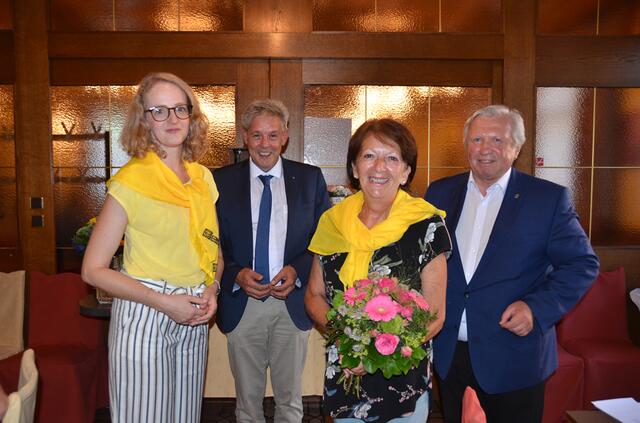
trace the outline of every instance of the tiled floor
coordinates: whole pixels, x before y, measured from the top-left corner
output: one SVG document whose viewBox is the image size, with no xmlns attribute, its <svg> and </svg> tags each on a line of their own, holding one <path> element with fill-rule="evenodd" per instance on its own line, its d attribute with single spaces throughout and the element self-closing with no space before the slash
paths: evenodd
<svg viewBox="0 0 640 423">
<path fill-rule="evenodd" d="M 235 400 L 230 398 L 204 398 L 201 423 L 235 423 L 235 417 L 234 412 L 235 404 Z M 321 411 L 321 397 L 317 396 L 309 396 L 303 398 L 304 413 L 303 423 L 324 423 L 325 421 Z M 273 423 L 274 409 L 274 403 L 272 398 L 267 398 L 264 402 L 264 407 L 267 423 Z M 101 409 L 96 413 L 96 417 L 94 423 L 110 423 L 109 413 L 108 409 Z M 429 418 L 428 423 L 443 423 L 442 417 L 437 403 L 436 403 Z"/>
</svg>

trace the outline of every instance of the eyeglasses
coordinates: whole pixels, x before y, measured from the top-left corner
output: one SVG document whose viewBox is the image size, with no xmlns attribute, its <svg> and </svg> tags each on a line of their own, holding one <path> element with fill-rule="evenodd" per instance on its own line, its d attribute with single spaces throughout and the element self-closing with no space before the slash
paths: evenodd
<svg viewBox="0 0 640 423">
<path fill-rule="evenodd" d="M 157 122 L 162 122 L 168 119 L 170 115 L 171 110 L 173 110 L 176 117 L 182 120 L 187 119 L 191 116 L 192 110 L 192 105 L 177 105 L 179 106 L 172 107 L 160 106 L 152 107 L 144 111 L 146 113 L 150 113 L 152 118 Z"/>
</svg>

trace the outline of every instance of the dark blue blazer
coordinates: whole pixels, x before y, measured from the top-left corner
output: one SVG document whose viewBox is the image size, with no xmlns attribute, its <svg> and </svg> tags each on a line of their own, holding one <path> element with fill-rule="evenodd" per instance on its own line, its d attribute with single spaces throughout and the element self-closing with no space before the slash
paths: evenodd
<svg viewBox="0 0 640 423">
<path fill-rule="evenodd" d="M 555 323 L 574 306 L 597 276 L 599 262 L 579 222 L 566 188 L 548 181 L 536 178 L 513 169 L 503 201 L 485 250 L 471 281 L 467 284 L 465 278 L 455 233 L 465 199 L 469 172 L 433 182 L 424 196 L 427 200 L 447 213 L 446 223 L 452 238 L 453 248 L 448 264 L 448 276 L 445 323 L 443 328 L 434 341 L 434 361 L 440 377 L 446 378 L 453 359 L 462 312 L 466 308 L 469 352 L 474 374 L 483 390 L 491 394 L 507 392 L 540 383 L 552 373 L 557 366 Z M 525 301 L 534 313 L 534 329 L 522 338 L 499 326 L 501 315 L 508 305 L 518 300 Z"/>
<path fill-rule="evenodd" d="M 220 195 L 216 207 L 219 221 L 221 246 L 224 258 L 224 270 L 222 278 L 216 321 L 222 332 L 226 333 L 232 331 L 238 324 L 244 312 L 248 297 L 242 288 L 233 293 L 237 274 L 244 268 L 253 268 L 253 238 L 251 212 L 249 160 L 215 170 L 213 174 Z M 289 313 L 295 325 L 303 331 L 312 328 L 312 322 L 304 309 L 304 294 L 306 289 L 312 258 L 307 249 L 321 215 L 330 205 L 325 181 L 319 168 L 282 158 L 288 210 L 287 233 L 284 255 L 284 264 L 294 267 L 302 284 L 300 288 L 294 288 L 285 301 Z"/>
</svg>

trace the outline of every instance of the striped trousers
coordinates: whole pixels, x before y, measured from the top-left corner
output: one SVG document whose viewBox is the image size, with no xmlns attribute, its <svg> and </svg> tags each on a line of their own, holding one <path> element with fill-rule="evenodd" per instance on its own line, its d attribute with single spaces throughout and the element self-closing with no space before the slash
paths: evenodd
<svg viewBox="0 0 640 423">
<path fill-rule="evenodd" d="M 169 423 L 200 422 L 208 343 L 208 325 L 191 326 L 178 324 L 163 313 L 139 303 L 114 298 L 109 333 L 109 378 L 111 422 L 164 422 Z M 192 288 L 179 288 L 163 282 L 139 281 L 153 290 L 173 295 L 184 294 L 201 296 L 204 285 Z"/>
</svg>

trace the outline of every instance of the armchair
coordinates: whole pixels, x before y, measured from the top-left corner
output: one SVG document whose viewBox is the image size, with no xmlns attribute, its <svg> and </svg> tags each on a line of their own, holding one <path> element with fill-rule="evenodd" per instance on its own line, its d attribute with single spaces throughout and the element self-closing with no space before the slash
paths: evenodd
<svg viewBox="0 0 640 423">
<path fill-rule="evenodd" d="M 10 273 L 4 273 L 0 272 L 0 291 L 3 293 L 0 297 L 0 360 L 11 356 L 18 353 L 24 349 L 23 340 L 24 305 L 25 293 L 25 271 L 21 270 Z"/>
<path fill-rule="evenodd" d="M 35 351 L 40 375 L 40 384 L 35 415 L 35 421 L 43 423 L 51 422 L 88 423 L 93 422 L 96 409 L 107 404 L 107 390 L 100 386 L 105 383 L 107 366 L 104 326 L 103 321 L 79 315 L 78 301 L 92 291 L 82 280 L 78 274 L 67 273 L 50 276 L 35 271 L 30 273 L 29 285 L 28 334 L 28 346 Z M 11 376 L 17 370 L 20 354 L 0 361 L 0 380 L 8 386 L 16 386 L 17 381 Z"/>
<path fill-rule="evenodd" d="M 9 406 L 3 420 L 4 423 L 32 423 L 34 419 L 34 414 L 37 396 L 38 376 L 38 371 L 35 364 L 34 355 L 34 351 L 30 349 L 22 354 L 19 379 L 18 391 L 14 392 L 9 395 Z"/>
<path fill-rule="evenodd" d="M 620 268 L 611 272 L 601 272 L 592 286 L 575 308 L 564 317 L 557 327 L 559 342 L 569 353 L 579 356 L 585 361 L 583 409 L 592 409 L 591 401 L 610 398 L 630 396 L 640 400 L 640 349 L 631 342 L 628 331 L 627 316 L 627 299 L 624 268 Z"/>
</svg>

